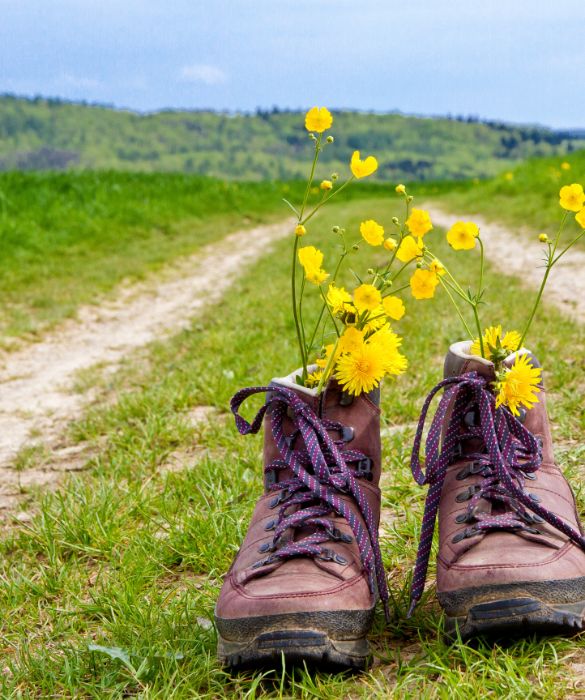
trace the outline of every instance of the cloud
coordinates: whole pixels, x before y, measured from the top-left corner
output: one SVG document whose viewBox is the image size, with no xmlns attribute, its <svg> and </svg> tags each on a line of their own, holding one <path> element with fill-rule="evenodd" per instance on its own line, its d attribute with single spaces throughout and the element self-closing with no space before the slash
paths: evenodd
<svg viewBox="0 0 585 700">
<path fill-rule="evenodd" d="M 101 81 L 91 78 L 74 75 L 70 73 L 62 73 L 57 79 L 56 83 L 63 86 L 75 88 L 90 89 L 100 88 L 104 85 Z"/>
<path fill-rule="evenodd" d="M 227 82 L 227 76 L 225 72 L 219 68 L 215 66 L 204 64 L 195 64 L 186 66 L 181 69 L 179 78 L 181 82 L 200 83 L 211 86 L 221 84 Z"/>
</svg>

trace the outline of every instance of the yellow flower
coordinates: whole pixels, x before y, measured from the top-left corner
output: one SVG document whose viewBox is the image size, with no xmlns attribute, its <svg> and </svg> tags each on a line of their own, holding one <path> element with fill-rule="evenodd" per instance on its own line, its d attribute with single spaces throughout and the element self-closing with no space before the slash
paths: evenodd
<svg viewBox="0 0 585 700">
<path fill-rule="evenodd" d="M 585 194 L 582 185 L 574 183 L 573 184 L 562 187 L 559 194 L 560 198 L 560 206 L 566 210 L 578 212 L 584 207 L 585 201 Z"/>
<path fill-rule="evenodd" d="M 575 215 L 575 219 L 580 226 L 585 229 L 585 208 L 584 208 Z"/>
<path fill-rule="evenodd" d="M 400 320 L 404 316 L 405 312 L 405 307 L 402 299 L 397 296 L 391 295 L 384 298 L 382 303 L 385 312 L 387 316 L 394 320 Z"/>
<path fill-rule="evenodd" d="M 372 311 L 380 305 L 381 301 L 381 295 L 379 290 L 371 284 L 363 284 L 354 290 L 353 298 L 355 306 L 359 312 L 367 311 Z"/>
<path fill-rule="evenodd" d="M 541 233 L 538 238 L 540 242 L 545 243 L 547 243 L 549 240 L 548 235 L 545 233 Z"/>
<path fill-rule="evenodd" d="M 370 175 L 376 171 L 378 167 L 378 163 L 375 157 L 369 155 L 365 160 L 361 160 L 359 151 L 354 151 L 351 158 L 350 167 L 351 171 L 355 177 L 359 179 Z"/>
<path fill-rule="evenodd" d="M 410 232 L 413 236 L 422 237 L 433 228 L 429 213 L 427 211 L 419 209 L 413 209 L 409 217 L 405 222 Z"/>
<path fill-rule="evenodd" d="M 366 242 L 373 246 L 377 246 L 382 245 L 384 238 L 384 228 L 374 220 L 366 220 L 360 224 L 360 233 Z"/>
<path fill-rule="evenodd" d="M 501 348 L 510 354 L 518 350 L 521 339 L 521 335 L 516 331 L 509 331 L 503 334 L 501 325 L 496 326 L 491 326 L 485 329 L 482 337 L 486 359 L 492 360 L 494 351 Z M 476 338 L 472 344 L 470 351 L 473 355 L 481 356 L 481 348 L 479 338 Z"/>
<path fill-rule="evenodd" d="M 328 109 L 324 107 L 313 107 L 306 113 L 305 120 L 305 128 L 310 132 L 322 133 L 331 127 L 333 120 L 332 116 Z"/>
<path fill-rule="evenodd" d="M 351 303 L 352 299 L 351 295 L 342 287 L 337 287 L 333 284 L 330 284 L 328 290 L 327 297 L 327 302 L 331 309 L 331 312 L 335 315 L 345 311 L 347 303 Z"/>
<path fill-rule="evenodd" d="M 323 374 L 323 369 L 320 368 L 309 374 L 306 380 L 306 386 L 310 388 L 317 386 L 319 383 Z"/>
<path fill-rule="evenodd" d="M 562 170 L 563 170 L 567 171 L 571 169 L 571 167 L 570 163 L 566 162 L 562 162 L 560 166 Z"/>
<path fill-rule="evenodd" d="M 377 386 L 385 373 L 382 347 L 378 344 L 362 343 L 361 347 L 354 352 L 342 355 L 337 362 L 335 376 L 339 383 L 345 391 L 356 396 L 364 392 L 369 392 Z"/>
<path fill-rule="evenodd" d="M 327 344 L 323 349 L 322 353 L 322 357 L 316 359 L 315 363 L 318 367 L 322 368 L 326 368 L 327 365 L 330 359 L 335 346 L 334 344 Z M 336 356 L 340 355 L 339 354 L 339 347 L 336 351 Z"/>
<path fill-rule="evenodd" d="M 514 173 L 510 172 L 506 172 L 508 173 L 505 173 L 504 178 L 508 181 L 512 181 L 514 178 Z"/>
<path fill-rule="evenodd" d="M 368 313 L 366 317 L 366 321 L 363 328 L 366 333 L 371 333 L 377 330 L 383 326 L 386 322 L 385 317 L 385 311 L 383 306 L 380 304 Z"/>
<path fill-rule="evenodd" d="M 329 276 L 321 267 L 323 260 L 323 253 L 313 246 L 307 246 L 299 249 L 298 254 L 299 261 L 304 269 L 306 279 L 314 284 L 319 285 L 323 283 Z"/>
<path fill-rule="evenodd" d="M 402 338 L 392 331 L 389 324 L 383 324 L 385 325 L 368 339 L 368 345 L 377 346 L 381 349 L 385 373 L 395 375 L 402 374 L 407 368 L 408 363 L 405 357 L 399 352 L 399 348 L 402 342 Z"/>
<path fill-rule="evenodd" d="M 398 184 L 395 188 L 395 192 L 402 195 L 405 194 L 406 194 L 406 189 L 404 185 L 402 184 Z"/>
<path fill-rule="evenodd" d="M 328 191 L 332 189 L 333 185 L 331 181 L 329 180 L 323 180 L 320 184 L 320 189 L 324 191 Z"/>
<path fill-rule="evenodd" d="M 345 330 L 339 340 L 338 348 L 340 353 L 354 352 L 360 349 L 363 344 L 364 333 L 353 326 L 349 326 Z"/>
<path fill-rule="evenodd" d="M 454 250 L 469 250 L 474 248 L 476 244 L 476 239 L 479 235 L 479 229 L 476 224 L 469 222 L 460 222 L 455 223 L 449 230 L 447 234 L 447 240 L 448 242 Z"/>
<path fill-rule="evenodd" d="M 434 296 L 439 280 L 437 274 L 430 270 L 416 269 L 410 280 L 411 293 L 415 299 L 429 299 Z"/>
<path fill-rule="evenodd" d="M 422 257 L 423 253 L 423 246 L 422 239 L 415 240 L 413 236 L 408 235 L 403 238 L 397 251 L 396 256 L 401 262 L 406 263 L 417 257 Z"/>
<path fill-rule="evenodd" d="M 433 272 L 438 276 L 442 276 L 447 273 L 445 268 L 439 260 L 436 258 L 431 261 L 429 265 L 429 270 Z"/>
<path fill-rule="evenodd" d="M 304 236 L 307 232 L 305 226 L 301 224 L 298 224 L 295 228 L 295 234 L 300 237 Z"/>
<path fill-rule="evenodd" d="M 519 416 L 519 407 L 531 408 L 538 400 L 536 394 L 540 392 L 541 368 L 532 366 L 528 354 L 521 354 L 516 357 L 512 367 L 506 369 L 500 374 L 496 383 L 496 407 L 503 405 L 507 406 L 514 415 Z"/>
<path fill-rule="evenodd" d="M 396 248 L 397 244 L 396 240 L 394 238 L 390 237 L 386 239 L 385 238 L 383 245 L 383 247 L 387 250 L 391 252 L 392 251 Z"/>
</svg>

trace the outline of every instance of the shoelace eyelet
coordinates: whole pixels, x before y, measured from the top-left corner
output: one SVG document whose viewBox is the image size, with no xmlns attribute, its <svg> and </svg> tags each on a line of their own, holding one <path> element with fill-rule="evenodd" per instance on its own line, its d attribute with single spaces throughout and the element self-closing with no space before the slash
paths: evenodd
<svg viewBox="0 0 585 700">
<path fill-rule="evenodd" d="M 467 528 L 462 532 L 457 533 L 452 539 L 452 542 L 456 544 L 457 543 L 465 539 L 473 537 L 478 535 L 481 532 L 474 527 L 469 527 L 471 528 Z"/>
</svg>

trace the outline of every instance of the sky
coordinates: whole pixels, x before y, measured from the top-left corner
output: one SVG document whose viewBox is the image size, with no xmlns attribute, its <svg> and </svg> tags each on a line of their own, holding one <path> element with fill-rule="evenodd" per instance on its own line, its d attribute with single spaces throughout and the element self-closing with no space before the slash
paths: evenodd
<svg viewBox="0 0 585 700">
<path fill-rule="evenodd" d="M 585 40 L 585 0 L 269 0 L 0 0 L 0 93 L 53 96 L 108 104 L 143 111 L 176 108 L 246 111 L 273 107 L 303 109 L 316 104 L 335 108 L 428 115 L 461 114 L 521 123 L 536 123 L 558 128 L 585 128 Z"/>
</svg>

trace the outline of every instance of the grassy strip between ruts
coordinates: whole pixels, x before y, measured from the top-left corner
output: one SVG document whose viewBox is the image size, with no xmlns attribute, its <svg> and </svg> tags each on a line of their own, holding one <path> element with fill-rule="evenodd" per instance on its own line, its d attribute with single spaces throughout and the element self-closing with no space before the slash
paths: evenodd
<svg viewBox="0 0 585 700">
<path fill-rule="evenodd" d="M 297 365 L 288 301 L 289 242 L 285 241 L 241 279 L 221 304 L 209 310 L 192 328 L 132 359 L 114 378 L 105 378 L 101 388 L 104 401 L 72 427 L 71 440 L 88 442 L 96 452 L 89 473 L 70 479 L 58 493 L 32 499 L 33 510 L 39 510 L 30 523 L 13 526 L 0 545 L 0 632 L 2 697 L 81 697 L 208 698 L 301 697 L 525 698 L 564 697 L 583 692 L 584 644 L 580 639 L 529 639 L 504 646 L 445 644 L 440 639 L 441 617 L 431 588 L 412 619 L 406 619 L 407 593 L 425 496 L 409 476 L 408 458 L 414 422 L 427 391 L 439 380 L 443 356 L 449 343 L 463 336 L 443 296 L 425 303 L 407 299 L 407 316 L 398 324 L 411 365 L 408 374 L 383 388 L 385 520 L 381 543 L 394 599 L 394 621 L 386 628 L 380 611 L 371 637 L 377 658 L 372 671 L 355 677 L 298 671 L 292 675 L 249 673 L 232 677 L 215 663 L 216 638 L 211 619 L 221 580 L 239 546 L 261 484 L 260 438 L 240 438 L 225 411 L 231 394 L 240 387 L 261 384 Z M 564 466 L 572 478 L 581 510 L 585 510 L 585 495 L 581 489 L 583 450 L 576 442 L 585 428 L 581 403 L 585 349 L 585 331 L 549 309 L 534 326 L 531 344 L 548 369 L 552 411 Z M 330 226 L 340 223 L 355 232 L 361 219 L 373 217 L 391 227 L 389 201 L 373 199 L 334 206 L 319 219 L 321 234 L 312 233 L 304 241 L 321 245 L 327 253 L 336 244 Z M 503 322 L 511 328 L 520 326 L 527 306 L 526 294 L 519 282 L 487 270 L 490 304 L 484 312 L 485 322 Z M 197 406 L 215 407 L 208 420 L 193 425 L 192 413 Z M 434 241 L 443 237 L 436 231 L 428 235 L 445 261 L 456 255 Z M 472 275 L 471 253 L 458 253 L 458 260 Z"/>
</svg>

